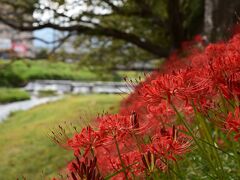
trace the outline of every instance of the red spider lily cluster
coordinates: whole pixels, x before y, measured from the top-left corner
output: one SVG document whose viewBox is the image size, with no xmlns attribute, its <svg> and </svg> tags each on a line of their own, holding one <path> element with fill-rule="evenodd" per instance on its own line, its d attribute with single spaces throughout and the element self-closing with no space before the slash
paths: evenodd
<svg viewBox="0 0 240 180">
<path fill-rule="evenodd" d="M 188 124 L 194 123 L 194 118 L 196 111 L 205 114 L 211 110 L 218 109 L 223 99 L 227 102 L 238 102 L 240 95 L 240 34 L 236 34 L 232 39 L 227 42 L 221 42 L 205 46 L 202 38 L 198 36 L 191 42 L 183 43 L 183 50 L 179 51 L 173 52 L 169 58 L 159 71 L 154 72 L 136 86 L 134 92 L 126 99 L 121 103 L 121 107 L 118 114 L 111 115 L 107 114 L 97 118 L 96 119 L 97 128 L 88 127 L 83 128 L 81 132 L 76 134 L 67 141 L 67 146 L 73 150 L 78 162 L 75 160 L 69 164 L 70 179 L 79 179 L 90 176 L 99 178 L 111 176 L 112 174 L 112 179 L 130 179 L 134 177 L 143 178 L 155 171 L 159 171 L 163 172 L 167 171 L 170 165 L 184 158 L 184 155 L 192 150 L 193 140 L 184 124 L 179 121 L 179 116 L 183 116 Z M 234 141 L 240 140 L 240 124 L 239 107 L 236 105 L 228 109 L 221 122 L 221 127 L 218 129 L 224 129 L 225 134 L 234 134 Z M 85 171 L 86 167 L 80 171 L 79 164 L 83 164 L 87 159 L 92 159 L 91 172 Z"/>
<path fill-rule="evenodd" d="M 232 132 L 235 133 L 234 139 L 236 140 L 234 141 L 238 141 L 239 138 L 240 140 L 240 120 L 239 109 L 240 111 L 239 106 L 237 109 L 236 107 L 234 114 L 231 112 L 229 113 L 225 123 L 225 128 L 230 131 L 228 132 L 230 133 Z"/>
</svg>

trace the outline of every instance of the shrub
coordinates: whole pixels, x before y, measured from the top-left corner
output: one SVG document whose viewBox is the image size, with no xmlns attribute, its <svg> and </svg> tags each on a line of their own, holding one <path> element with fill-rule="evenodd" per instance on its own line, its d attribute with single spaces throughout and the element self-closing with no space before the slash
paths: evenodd
<svg viewBox="0 0 240 180">
<path fill-rule="evenodd" d="M 3 62 L 1 63 L 0 72 L 0 86 L 5 86 L 20 87 L 25 86 L 27 82 L 40 79 L 41 80 L 49 79 L 60 80 L 74 80 L 87 81 L 100 80 L 98 76 L 94 73 L 85 68 L 80 68 L 76 67 L 76 64 L 68 64 L 61 62 L 50 62 L 42 60 L 35 61 L 25 60 L 15 60 L 17 61 L 9 62 Z"/>
<path fill-rule="evenodd" d="M 18 101 L 26 100 L 30 99 L 30 96 L 26 91 L 18 89 L 8 88 L 0 88 L 0 104 L 2 103 L 6 103 Z"/>
<path fill-rule="evenodd" d="M 2 63 L 2 66 L 0 68 L 0 86 L 16 86 L 18 87 L 23 86 L 25 85 L 27 81 L 27 76 L 26 78 L 25 72 L 26 72 L 28 68 L 25 63 L 20 61 L 17 61 L 12 64 L 10 64 Z"/>
</svg>

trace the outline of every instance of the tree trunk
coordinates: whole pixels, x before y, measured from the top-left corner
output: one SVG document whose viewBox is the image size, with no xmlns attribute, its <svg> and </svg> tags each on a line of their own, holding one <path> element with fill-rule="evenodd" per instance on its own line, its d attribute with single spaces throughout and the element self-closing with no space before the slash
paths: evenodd
<svg viewBox="0 0 240 180">
<path fill-rule="evenodd" d="M 205 0 L 204 24 L 204 33 L 208 38 L 209 41 L 213 42 L 218 40 L 222 40 L 228 38 L 231 34 L 232 27 L 237 21 L 239 15 L 240 17 L 240 0 Z"/>
<path fill-rule="evenodd" d="M 179 48 L 181 44 L 181 43 L 184 39 L 183 28 L 183 24 L 181 15 L 180 10 L 180 4 L 179 0 L 169 0 L 168 3 L 168 9 L 169 23 L 169 27 L 172 39 L 172 43 L 174 48 Z"/>
</svg>

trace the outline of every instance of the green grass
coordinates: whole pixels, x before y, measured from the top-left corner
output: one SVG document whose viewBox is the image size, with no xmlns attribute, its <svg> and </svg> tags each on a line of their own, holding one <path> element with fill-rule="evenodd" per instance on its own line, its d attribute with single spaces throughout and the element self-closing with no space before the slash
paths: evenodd
<svg viewBox="0 0 240 180">
<path fill-rule="evenodd" d="M 7 103 L 12 102 L 25 100 L 30 99 L 30 95 L 25 91 L 20 89 L 12 88 L 0 88 L 0 104 L 5 103 Z"/>
<path fill-rule="evenodd" d="M 84 96 L 69 96 L 59 101 L 39 106 L 27 111 L 22 111 L 15 113 L 0 125 L 0 179 L 9 180 L 24 176 L 28 179 L 43 179 L 51 177 L 64 168 L 67 163 L 72 158 L 72 154 L 73 153 L 61 148 L 53 142 L 48 135 L 51 129 L 56 128 L 59 124 L 63 124 L 66 120 L 68 124 L 71 122 L 77 124 L 78 130 L 84 125 L 85 125 L 99 113 L 103 112 L 103 110 L 111 112 L 116 112 L 118 108 L 118 104 L 122 97 L 118 95 L 88 95 Z M 83 121 L 80 117 L 84 119 Z"/>
<path fill-rule="evenodd" d="M 104 72 L 100 74 L 90 70 L 86 67 L 79 67 L 79 65 L 75 63 L 71 64 L 66 63 L 57 61 L 55 62 L 43 60 L 17 60 L 10 62 L 9 60 L 8 62 L 4 61 L 0 61 L 0 86 L 13 86 L 17 87 L 24 86 L 28 82 L 32 80 L 41 79 L 67 80 L 90 81 L 119 81 L 123 80 L 124 76 L 128 76 L 129 78 L 134 77 L 132 78 L 138 77 L 138 73 L 132 71 L 128 71 L 124 72 L 120 71 L 115 73 Z"/>
<path fill-rule="evenodd" d="M 53 90 L 40 90 L 38 93 L 38 97 L 43 97 L 56 96 L 57 94 L 57 92 Z"/>
</svg>

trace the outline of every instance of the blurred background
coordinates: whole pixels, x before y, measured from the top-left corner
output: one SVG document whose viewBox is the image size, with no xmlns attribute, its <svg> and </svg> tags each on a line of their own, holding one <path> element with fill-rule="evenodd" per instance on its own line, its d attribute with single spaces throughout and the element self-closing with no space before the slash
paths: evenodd
<svg viewBox="0 0 240 180">
<path fill-rule="evenodd" d="M 207 44 L 218 41 L 224 41 L 240 30 L 239 20 L 240 0 L 103 0 L 0 0 L 0 150 L 0 179 L 14 179 L 18 178 L 37 179 L 47 179 L 63 171 L 66 164 L 72 157 L 68 151 L 57 146 L 50 138 L 52 131 L 57 129 L 59 125 L 72 129 L 73 125 L 79 131 L 84 125 L 89 124 L 98 113 L 109 112 L 113 113 L 117 111 L 120 101 L 133 90 L 125 81 L 127 76 L 131 84 L 136 84 L 145 78 L 146 74 L 161 67 L 168 55 L 176 50 L 181 49 L 184 42 L 188 42 L 202 40 Z"/>
</svg>

